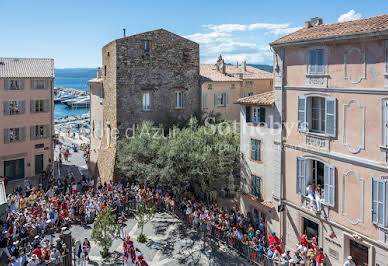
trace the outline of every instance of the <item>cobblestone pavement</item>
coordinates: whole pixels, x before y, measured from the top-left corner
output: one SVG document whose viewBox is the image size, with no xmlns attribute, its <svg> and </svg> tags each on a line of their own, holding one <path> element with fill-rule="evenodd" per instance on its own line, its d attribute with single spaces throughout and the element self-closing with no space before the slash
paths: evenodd
<svg viewBox="0 0 388 266">
<path fill-rule="evenodd" d="M 180 265 L 249 265 L 247 261 L 225 246 L 209 239 L 202 240 L 200 233 L 189 228 L 177 219 L 166 213 L 157 213 L 153 219 L 144 227 L 144 232 L 148 238 L 148 242 L 143 244 L 136 241 L 136 237 L 140 231 L 134 219 L 129 219 L 126 224 L 125 232 L 129 234 L 134 242 L 135 247 L 139 249 L 144 254 L 145 258 L 149 265 L 170 265 L 168 266 Z M 102 260 L 99 253 L 101 249 L 96 242 L 91 241 L 91 249 L 89 265 L 122 265 L 121 259 L 123 250 L 121 239 L 115 239 L 110 250 L 113 256 L 108 260 Z M 72 227 L 72 236 L 75 241 L 81 241 L 86 237 L 90 238 L 92 227 L 82 227 L 77 225 Z"/>
</svg>

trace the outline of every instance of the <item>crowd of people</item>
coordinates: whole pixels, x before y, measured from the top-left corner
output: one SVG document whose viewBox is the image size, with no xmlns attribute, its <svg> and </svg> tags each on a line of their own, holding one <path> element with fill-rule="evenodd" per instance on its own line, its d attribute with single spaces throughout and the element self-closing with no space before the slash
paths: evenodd
<svg viewBox="0 0 388 266">
<path fill-rule="evenodd" d="M 71 247 L 65 245 L 61 237 L 54 241 L 46 238 L 56 232 L 65 230 L 75 223 L 83 224 L 92 223 L 97 214 L 106 207 L 110 205 L 115 211 L 118 220 L 124 218 L 124 211 L 129 202 L 139 202 L 144 196 L 156 204 L 160 210 L 164 208 L 175 213 L 190 225 L 203 232 L 207 236 L 213 236 L 225 240 L 252 261 L 270 260 L 274 265 L 323 265 L 324 253 L 316 238 L 308 239 L 306 235 L 302 235 L 299 243 L 293 252 L 281 250 L 281 240 L 274 232 L 267 234 L 265 220 L 261 217 L 255 217 L 250 213 L 245 215 L 235 207 L 227 208 L 219 206 L 214 200 L 193 200 L 190 183 L 173 186 L 151 185 L 135 183 L 130 184 L 125 180 L 116 184 L 111 183 L 95 185 L 94 180 L 83 177 L 78 182 L 72 175 L 62 178 L 49 180 L 48 190 L 44 190 L 42 186 L 31 188 L 29 182 L 24 183 L 25 187 L 17 187 L 8 196 L 9 211 L 7 221 L 0 225 L 3 233 L 0 239 L 0 255 L 4 252 L 13 262 L 23 254 L 28 254 L 30 258 L 29 265 L 38 265 L 54 261 L 60 263 L 60 258 L 69 252 Z M 139 261 L 145 265 L 145 261 L 142 255 L 138 258 L 132 256 L 135 249 L 131 240 L 126 238 L 124 248 L 124 261 L 135 263 Z M 81 262 L 87 260 L 91 245 L 83 244 L 78 255 Z"/>
</svg>

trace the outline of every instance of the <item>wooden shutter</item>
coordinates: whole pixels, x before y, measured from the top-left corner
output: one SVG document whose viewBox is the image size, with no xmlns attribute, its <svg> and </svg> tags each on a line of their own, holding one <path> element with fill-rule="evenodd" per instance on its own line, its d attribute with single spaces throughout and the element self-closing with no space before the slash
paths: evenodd
<svg viewBox="0 0 388 266">
<path fill-rule="evenodd" d="M 216 93 L 214 93 L 214 106 L 216 107 L 217 106 L 218 94 Z"/>
<path fill-rule="evenodd" d="M 25 141 L 26 137 L 26 129 L 27 128 L 23 127 L 21 128 L 20 129 L 20 141 Z"/>
<path fill-rule="evenodd" d="M 252 175 L 251 176 L 251 180 L 252 194 L 255 195 L 256 195 L 256 176 Z"/>
<path fill-rule="evenodd" d="M 19 80 L 19 89 L 22 90 L 24 89 L 24 80 Z"/>
<path fill-rule="evenodd" d="M 36 127 L 35 126 L 31 126 L 30 129 L 30 138 L 31 140 L 35 140 L 36 138 L 36 134 L 35 130 L 36 132 Z"/>
<path fill-rule="evenodd" d="M 305 159 L 301 157 L 297 157 L 297 177 L 296 192 L 299 194 L 305 195 L 306 187 L 306 159 Z"/>
<path fill-rule="evenodd" d="M 255 151 L 256 149 L 255 144 L 255 140 L 253 139 L 251 139 L 251 158 L 254 159 L 256 158 L 256 151 Z"/>
<path fill-rule="evenodd" d="M 308 66 L 308 73 L 315 73 L 315 50 L 311 50 L 309 51 Z"/>
<path fill-rule="evenodd" d="M 47 89 L 49 88 L 49 81 L 48 80 L 44 80 L 44 88 Z"/>
<path fill-rule="evenodd" d="M 337 136 L 336 135 L 336 98 L 326 97 L 325 112 L 325 129 L 326 135 L 333 137 Z"/>
<path fill-rule="evenodd" d="M 4 130 L 4 143 L 6 144 L 10 143 L 9 138 L 9 129 L 7 128 L 5 129 Z"/>
<path fill-rule="evenodd" d="M 385 107 L 385 119 L 384 123 L 385 123 L 384 127 L 385 137 L 385 146 L 388 146 L 388 101 L 386 101 L 385 104 L 384 109 Z"/>
<path fill-rule="evenodd" d="M 30 100 L 30 113 L 35 113 L 35 100 Z"/>
<path fill-rule="evenodd" d="M 335 170 L 334 166 L 325 164 L 324 169 L 324 199 L 326 204 L 332 207 L 336 206 L 335 205 Z"/>
<path fill-rule="evenodd" d="M 259 117 L 260 115 L 259 119 L 260 123 L 265 123 L 265 117 L 266 113 L 265 115 L 266 109 L 262 107 L 261 106 L 259 113 Z"/>
<path fill-rule="evenodd" d="M 225 93 L 225 99 L 226 97 L 225 102 L 225 106 L 228 106 L 229 104 L 229 97 L 230 99 L 229 93 Z"/>
<path fill-rule="evenodd" d="M 261 198 L 261 178 L 257 176 L 255 176 L 256 182 L 255 180 L 256 185 L 255 183 L 256 187 L 256 195 L 259 197 L 257 198 Z"/>
<path fill-rule="evenodd" d="M 322 49 L 317 49 L 316 52 L 316 63 L 317 61 L 316 68 L 316 72 L 320 74 L 324 74 L 325 73 L 324 68 L 324 50 Z"/>
<path fill-rule="evenodd" d="M 306 97 L 304 96 L 298 96 L 298 128 L 300 132 L 305 132 L 306 130 Z"/>
<path fill-rule="evenodd" d="M 8 101 L 4 101 L 3 103 L 3 107 L 4 115 L 9 115 L 10 114 L 9 109 L 9 102 Z"/>
<path fill-rule="evenodd" d="M 372 222 L 381 226 L 385 227 L 387 223 L 386 220 L 386 190 L 387 192 L 386 185 L 386 180 L 385 180 L 378 178 L 372 177 Z"/>
<path fill-rule="evenodd" d="M 33 79 L 31 79 L 30 82 L 30 87 L 31 89 L 35 89 L 34 83 L 35 83 Z"/>
<path fill-rule="evenodd" d="M 250 106 L 246 106 L 246 110 L 245 114 L 246 116 L 246 120 L 247 124 L 249 122 L 251 122 L 251 108 Z"/>
<path fill-rule="evenodd" d="M 24 114 L 25 112 L 25 101 L 21 101 L 20 104 L 20 114 Z"/>
<path fill-rule="evenodd" d="M 49 104 L 49 100 L 47 99 L 43 101 L 43 111 L 45 112 L 49 112 L 50 107 Z"/>
<path fill-rule="evenodd" d="M 4 80 L 4 88 L 5 90 L 9 90 L 9 81 L 8 80 Z"/>
<path fill-rule="evenodd" d="M 49 125 L 45 125 L 44 128 L 44 136 L 42 137 L 47 138 L 48 138 L 50 134 L 48 133 L 50 133 L 50 129 Z"/>
</svg>

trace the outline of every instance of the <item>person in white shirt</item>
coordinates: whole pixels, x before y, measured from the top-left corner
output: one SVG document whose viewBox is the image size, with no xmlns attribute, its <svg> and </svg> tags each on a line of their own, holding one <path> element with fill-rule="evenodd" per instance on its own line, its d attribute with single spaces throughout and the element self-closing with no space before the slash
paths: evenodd
<svg viewBox="0 0 388 266">
<path fill-rule="evenodd" d="M 40 260 L 38 258 L 36 254 L 33 254 L 27 265 L 28 266 L 33 266 L 38 265 L 40 264 Z"/>
<path fill-rule="evenodd" d="M 352 256 L 348 256 L 346 261 L 345 262 L 343 266 L 356 266 L 352 258 Z"/>
</svg>

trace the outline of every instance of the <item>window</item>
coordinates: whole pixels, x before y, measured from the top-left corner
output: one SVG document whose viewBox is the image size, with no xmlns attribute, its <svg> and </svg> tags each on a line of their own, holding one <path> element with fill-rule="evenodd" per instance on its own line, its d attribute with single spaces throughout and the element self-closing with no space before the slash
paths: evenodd
<svg viewBox="0 0 388 266">
<path fill-rule="evenodd" d="M 321 133 L 332 137 L 336 136 L 336 98 L 317 96 L 298 96 L 298 128 L 300 132 L 312 132 Z"/>
<path fill-rule="evenodd" d="M 189 53 L 187 52 L 183 52 L 182 54 L 182 58 L 183 62 L 188 62 L 189 60 Z"/>
<path fill-rule="evenodd" d="M 207 101 L 207 94 L 203 94 L 202 97 L 202 108 L 204 109 L 208 108 Z"/>
<path fill-rule="evenodd" d="M 24 87 L 24 82 L 22 80 L 8 79 L 10 80 L 5 80 L 4 83 L 5 90 L 22 90 Z"/>
<path fill-rule="evenodd" d="M 25 128 L 23 127 L 21 128 L 10 128 L 4 129 L 4 142 L 5 144 L 10 143 L 12 143 L 25 140 Z"/>
<path fill-rule="evenodd" d="M 246 119 L 246 123 L 252 122 L 251 121 L 251 108 L 250 106 L 246 106 L 245 115 Z"/>
<path fill-rule="evenodd" d="M 106 77 L 107 73 L 107 68 L 105 64 L 104 67 L 103 75 Z"/>
<path fill-rule="evenodd" d="M 150 92 L 148 92 L 143 94 L 143 109 L 144 111 L 148 111 L 151 110 L 151 96 Z"/>
<path fill-rule="evenodd" d="M 37 125 L 30 127 L 30 136 L 31 140 L 41 139 L 44 138 L 48 138 L 49 136 L 49 126 L 47 125 Z"/>
<path fill-rule="evenodd" d="M 261 141 L 256 139 L 251 139 L 251 159 L 257 161 L 261 161 Z"/>
<path fill-rule="evenodd" d="M 335 170 L 334 166 L 327 164 L 317 160 L 303 158 L 301 157 L 297 157 L 297 193 L 306 196 L 311 197 L 317 200 L 315 193 L 316 188 L 321 191 L 319 198 L 321 199 L 323 198 L 323 202 L 328 205 L 334 207 L 335 205 Z"/>
<path fill-rule="evenodd" d="M 251 175 L 252 183 L 252 194 L 256 196 L 260 199 L 261 197 L 261 179 L 260 177 L 255 175 Z"/>
<path fill-rule="evenodd" d="M 383 125 L 382 124 L 383 132 L 383 146 L 384 144 L 387 148 L 388 146 L 388 99 L 384 99 L 386 100 L 383 100 L 383 117 L 382 121 Z"/>
<path fill-rule="evenodd" d="M 48 87 L 48 80 L 31 80 L 31 88 L 34 89 L 47 89 Z"/>
<path fill-rule="evenodd" d="M 214 96 L 215 106 L 220 107 L 228 106 L 229 104 L 229 94 L 227 93 L 216 94 L 218 93 L 214 94 Z"/>
<path fill-rule="evenodd" d="M 148 53 L 149 51 L 150 53 L 150 41 L 146 40 L 145 42 L 144 40 L 144 52 Z"/>
<path fill-rule="evenodd" d="M 380 178 L 372 177 L 372 221 L 373 223 L 383 227 L 387 227 L 388 226 L 388 222 L 387 215 L 388 215 L 387 208 L 387 200 L 388 200 L 386 196 L 387 190 L 387 180 L 385 179 Z"/>
<path fill-rule="evenodd" d="M 177 93 L 176 91 L 176 109 L 182 109 L 183 107 L 183 93 L 182 91 L 178 91 Z"/>
<path fill-rule="evenodd" d="M 233 82 L 231 85 L 231 89 L 235 89 L 235 84 Z"/>
<path fill-rule="evenodd" d="M 252 122 L 257 124 L 260 123 L 265 123 L 265 108 L 261 107 L 254 107 L 253 110 L 253 117 Z"/>
<path fill-rule="evenodd" d="M 246 81 L 245 84 L 246 87 L 249 88 L 253 88 L 254 86 L 254 81 Z"/>
<path fill-rule="evenodd" d="M 247 97 L 252 96 L 255 94 L 252 92 L 248 92 L 247 95 Z"/>
<path fill-rule="evenodd" d="M 4 107 L 4 115 L 10 115 L 23 114 L 25 111 L 25 102 L 23 101 L 6 101 L 3 103 Z"/>
<path fill-rule="evenodd" d="M 212 88 L 212 84 L 209 83 L 208 85 L 208 89 L 211 90 Z"/>
<path fill-rule="evenodd" d="M 309 51 L 308 71 L 309 74 L 325 74 L 326 70 L 325 63 L 325 49 L 321 48 L 317 49 L 313 49 Z"/>
</svg>

